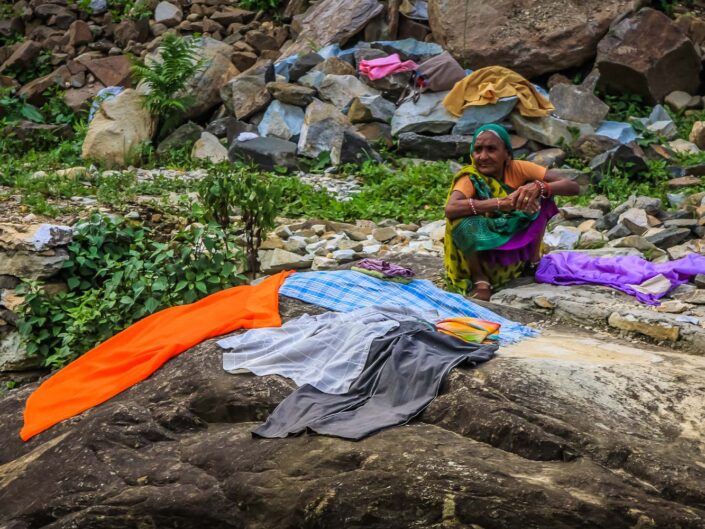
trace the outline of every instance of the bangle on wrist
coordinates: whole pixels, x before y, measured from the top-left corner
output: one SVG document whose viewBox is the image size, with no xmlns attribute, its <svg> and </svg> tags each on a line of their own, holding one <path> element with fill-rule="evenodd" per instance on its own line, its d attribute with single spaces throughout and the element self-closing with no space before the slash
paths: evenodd
<svg viewBox="0 0 705 529">
<path fill-rule="evenodd" d="M 467 199 L 469 205 L 471 210 L 473 213 L 473 215 L 477 216 L 477 211 L 475 207 L 474 200 L 470 199 Z"/>
</svg>

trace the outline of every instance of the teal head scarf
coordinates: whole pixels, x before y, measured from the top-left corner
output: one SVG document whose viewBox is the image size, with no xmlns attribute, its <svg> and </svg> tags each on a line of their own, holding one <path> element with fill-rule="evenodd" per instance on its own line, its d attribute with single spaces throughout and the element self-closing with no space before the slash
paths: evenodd
<svg viewBox="0 0 705 529">
<path fill-rule="evenodd" d="M 474 148 L 476 140 L 482 132 L 489 131 L 493 132 L 501 138 L 511 156 L 513 157 L 513 150 L 510 137 L 506 129 L 502 125 L 496 124 L 487 124 L 480 127 L 476 130 L 471 143 L 470 151 L 471 155 L 474 151 Z"/>
</svg>

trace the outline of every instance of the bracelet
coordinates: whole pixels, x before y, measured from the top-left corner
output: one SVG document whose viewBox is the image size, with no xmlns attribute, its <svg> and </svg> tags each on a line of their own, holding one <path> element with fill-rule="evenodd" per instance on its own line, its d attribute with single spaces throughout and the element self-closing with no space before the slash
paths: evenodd
<svg viewBox="0 0 705 529">
<path fill-rule="evenodd" d="M 468 198 L 467 200 L 473 213 L 473 215 L 477 216 L 478 214 L 475 207 L 474 202 L 473 200 Z"/>
</svg>

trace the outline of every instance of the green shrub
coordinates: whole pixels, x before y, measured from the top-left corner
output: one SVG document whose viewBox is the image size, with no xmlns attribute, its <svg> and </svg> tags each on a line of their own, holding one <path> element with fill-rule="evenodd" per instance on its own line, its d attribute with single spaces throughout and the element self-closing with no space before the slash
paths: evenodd
<svg viewBox="0 0 705 529">
<path fill-rule="evenodd" d="M 69 256 L 61 273 L 69 288 L 68 292 L 48 295 L 36 283 L 28 282 L 20 285 L 20 292 L 26 294 L 25 309 L 18 326 L 29 354 L 40 356 L 45 366 L 59 368 L 141 318 L 164 308 L 183 303 L 190 303 L 204 296 L 244 282 L 244 277 L 235 272 L 236 265 L 242 262 L 242 252 L 231 242 L 226 244 L 226 234 L 216 225 L 203 226 L 180 232 L 164 241 L 153 240 L 154 234 L 147 228 L 97 215 L 78 227 L 73 242 L 68 246 Z"/>
<path fill-rule="evenodd" d="M 282 0 L 240 0 L 239 4 L 242 8 L 246 9 L 259 11 L 260 10 L 270 12 L 274 12 L 281 8 Z"/>
<path fill-rule="evenodd" d="M 222 229 L 227 231 L 231 225 L 230 217 L 239 213 L 242 219 L 249 272 L 253 279 L 259 268 L 257 252 L 268 231 L 275 227 L 275 219 L 280 206 L 281 190 L 275 178 L 259 172 L 252 168 L 240 164 L 232 165 L 225 163 L 218 165 L 211 169 L 203 180 L 199 189 L 199 193 L 207 219 L 218 224 Z"/>
<path fill-rule="evenodd" d="M 164 137 L 175 128 L 184 112 L 194 103 L 195 99 L 191 94 L 180 95 L 188 83 L 202 68 L 205 64 L 203 60 L 198 58 L 196 41 L 192 39 L 185 39 L 173 33 L 167 33 L 161 43 L 160 48 L 160 58 L 147 63 L 137 60 L 133 65 L 133 74 L 135 82 L 143 82 L 148 86 L 149 91 L 144 100 L 145 108 L 156 118 L 159 137 Z"/>
</svg>

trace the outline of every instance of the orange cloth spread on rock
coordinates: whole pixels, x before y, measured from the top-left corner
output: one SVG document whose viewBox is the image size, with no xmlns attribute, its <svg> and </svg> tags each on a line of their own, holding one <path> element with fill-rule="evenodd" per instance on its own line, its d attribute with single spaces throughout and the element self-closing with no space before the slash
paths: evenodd
<svg viewBox="0 0 705 529">
<path fill-rule="evenodd" d="M 541 117 L 546 116 L 555 109 L 548 99 L 541 95 L 530 82 L 516 72 L 500 66 L 491 66 L 476 70 L 468 76 L 456 83 L 444 99 L 443 104 L 448 111 L 459 118 L 465 109 L 471 106 L 479 105 L 496 104 L 500 98 L 514 96 L 518 97 L 517 107 L 523 117 Z"/>
<path fill-rule="evenodd" d="M 516 189 L 530 181 L 537 180 L 544 180 L 547 169 L 535 163 L 521 160 L 512 160 L 504 172 L 504 182 L 511 188 Z M 474 188 L 469 177 L 465 177 L 459 178 L 452 190 L 459 191 L 464 194 L 466 198 L 473 198 L 475 193 Z"/>
<path fill-rule="evenodd" d="M 254 286 L 249 285 L 233 287 L 206 297 L 194 303 L 168 308 L 144 318 L 88 352 L 44 381 L 27 400 L 24 415 L 24 425 L 19 435 L 24 441 L 56 424 L 106 401 L 135 384 L 147 378 L 168 360 L 204 340 L 242 328 L 278 327 L 282 324 L 278 306 L 278 290 L 290 272 L 281 272 Z"/>
</svg>

